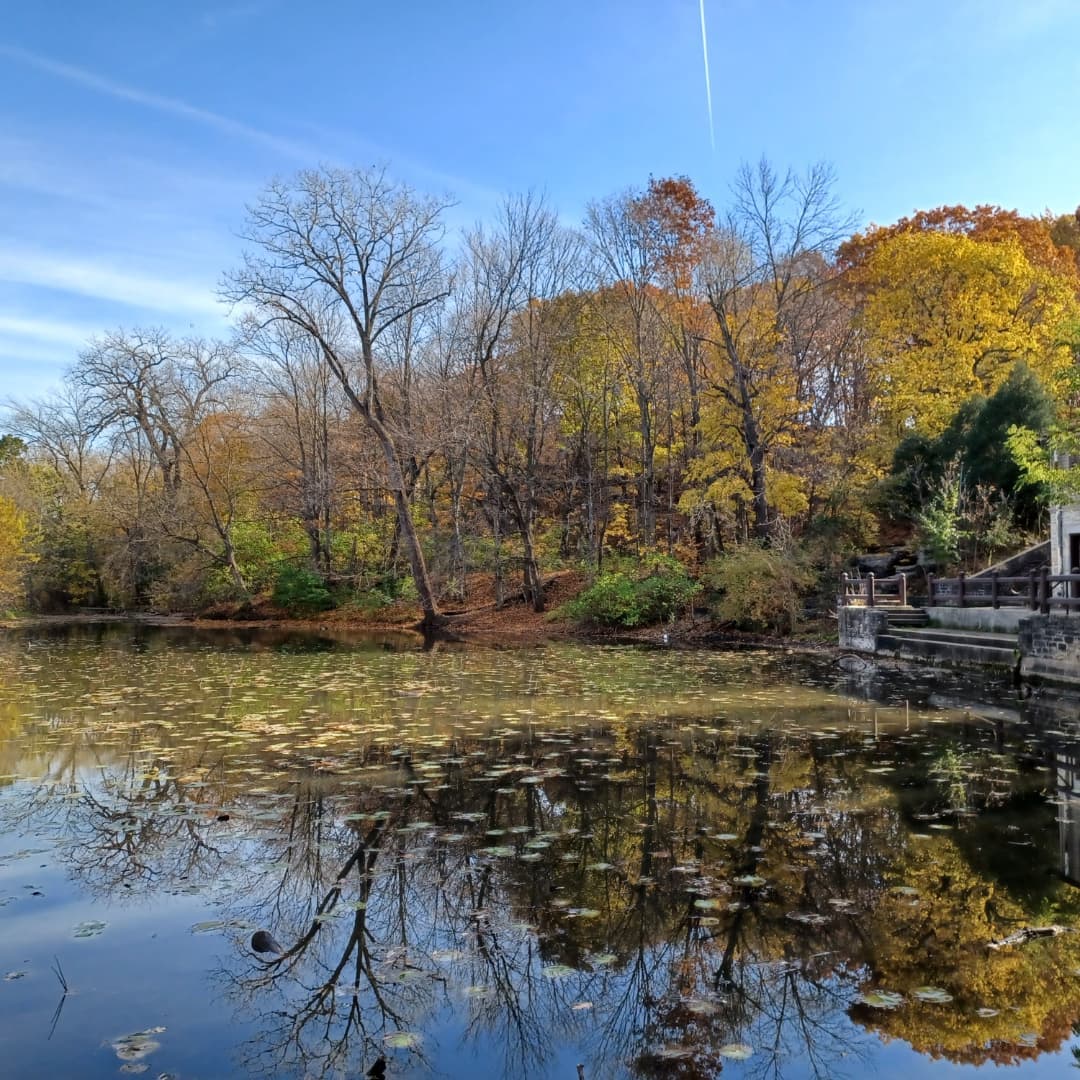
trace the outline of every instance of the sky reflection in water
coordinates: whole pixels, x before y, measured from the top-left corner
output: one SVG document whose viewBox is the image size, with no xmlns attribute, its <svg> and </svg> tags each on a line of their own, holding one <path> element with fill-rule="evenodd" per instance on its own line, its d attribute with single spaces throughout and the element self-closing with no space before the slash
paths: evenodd
<svg viewBox="0 0 1080 1080">
<path fill-rule="evenodd" d="M 0 1072 L 15 1076 L 356 1076 L 384 1056 L 388 1075 L 563 1077 L 676 1076 L 832 1077 L 946 1075 L 961 1065 L 1020 1064 L 1019 1075 L 1060 1076 L 1072 1063 L 1080 1005 L 1080 934 L 1063 933 L 989 949 L 1027 927 L 1080 925 L 1080 891 L 1066 880 L 1080 861 L 1072 798 L 1075 746 L 1061 710 L 1018 708 L 1004 689 L 976 714 L 942 706 L 964 697 L 963 684 L 837 668 L 831 658 L 592 647 L 411 649 L 407 642 L 111 627 L 9 634 L 0 641 Z M 249 940 L 256 929 L 270 930 L 284 952 L 254 953 Z"/>
</svg>

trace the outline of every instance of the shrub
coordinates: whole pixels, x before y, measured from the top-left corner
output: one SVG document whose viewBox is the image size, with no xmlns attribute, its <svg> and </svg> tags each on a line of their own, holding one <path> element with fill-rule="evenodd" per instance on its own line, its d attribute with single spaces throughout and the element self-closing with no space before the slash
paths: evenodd
<svg viewBox="0 0 1080 1080">
<path fill-rule="evenodd" d="M 275 605 L 287 611 L 303 614 L 326 610 L 332 606 L 332 598 L 322 578 L 308 568 L 286 565 L 279 570 L 274 586 L 272 598 Z"/>
<path fill-rule="evenodd" d="M 717 594 L 712 605 L 713 614 L 720 621 L 748 631 L 790 633 L 802 608 L 800 593 L 813 584 L 814 576 L 793 553 L 782 553 L 753 542 L 734 549 L 713 560 L 708 569 L 708 583 Z"/>
<path fill-rule="evenodd" d="M 963 498 L 960 460 L 955 458 L 934 487 L 931 496 L 916 519 L 918 539 L 939 569 L 951 568 L 959 561 L 961 542 L 965 538 L 962 524 L 962 506 Z"/>
<path fill-rule="evenodd" d="M 605 626 L 629 629 L 671 619 L 692 600 L 701 587 L 689 574 L 686 568 L 676 560 L 665 556 L 654 556 L 644 561 L 636 571 L 620 568 L 600 574 L 594 583 L 562 608 L 562 612 L 575 619 Z"/>
</svg>

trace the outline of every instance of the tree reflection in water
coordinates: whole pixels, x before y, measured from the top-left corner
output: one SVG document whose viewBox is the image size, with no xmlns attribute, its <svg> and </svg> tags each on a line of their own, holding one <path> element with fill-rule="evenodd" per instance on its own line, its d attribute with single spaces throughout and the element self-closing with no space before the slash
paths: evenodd
<svg viewBox="0 0 1080 1080">
<path fill-rule="evenodd" d="M 366 738 L 320 762 L 280 746 L 214 751 L 212 741 L 170 746 L 170 730 L 144 727 L 104 750 L 89 736 L 53 745 L 36 792 L 7 811 L 9 827 L 51 828 L 65 837 L 64 857 L 84 890 L 112 897 L 209 888 L 235 931 L 236 950 L 214 977 L 239 1019 L 257 1019 L 259 1035 L 244 1046 L 236 1069 L 253 1074 L 354 1075 L 388 1052 L 434 1066 L 449 1039 L 484 1046 L 491 1075 L 542 1076 L 565 1046 L 578 1047 L 590 1079 L 627 1070 L 642 1076 L 710 1077 L 744 1054 L 750 1076 L 860 1076 L 880 1035 L 904 1039 L 920 1052 L 957 1062 L 1018 1061 L 1061 1046 L 1080 1016 L 1080 936 L 1062 935 L 991 953 L 986 944 L 1026 925 L 1080 922 L 1074 888 L 1031 866 L 1051 867 L 1058 855 L 1053 805 L 1042 792 L 1056 774 L 1031 737 L 975 724 L 906 728 L 895 711 L 869 729 L 862 709 L 849 725 L 771 727 L 741 720 L 587 721 L 502 730 L 468 725 L 425 740 Z M 271 929 L 284 952 L 263 958 L 246 946 L 253 928 Z M 894 990 L 906 1000 L 895 1010 L 860 1002 L 860 992 Z M 941 780 L 945 750 L 960 754 L 963 786 Z"/>
</svg>

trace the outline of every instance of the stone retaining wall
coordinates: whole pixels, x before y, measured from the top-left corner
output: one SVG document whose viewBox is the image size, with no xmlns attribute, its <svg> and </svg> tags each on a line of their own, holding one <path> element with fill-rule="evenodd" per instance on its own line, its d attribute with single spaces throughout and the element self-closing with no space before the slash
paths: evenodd
<svg viewBox="0 0 1080 1080">
<path fill-rule="evenodd" d="M 839 625 L 839 647 L 857 651 L 872 653 L 876 651 L 878 636 L 887 632 L 888 626 L 888 614 L 880 609 L 857 606 L 841 606 L 838 613 Z"/>
<path fill-rule="evenodd" d="M 1018 642 L 1021 658 L 1020 674 L 1022 679 L 1065 685 L 1080 685 L 1080 617 L 1060 615 L 1034 615 L 1020 621 Z"/>
</svg>

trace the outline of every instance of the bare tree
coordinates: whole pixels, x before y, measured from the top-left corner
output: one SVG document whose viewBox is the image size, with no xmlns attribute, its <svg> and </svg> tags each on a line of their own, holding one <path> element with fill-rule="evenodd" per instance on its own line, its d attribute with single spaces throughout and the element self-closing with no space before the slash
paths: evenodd
<svg viewBox="0 0 1080 1080">
<path fill-rule="evenodd" d="M 189 426 L 200 415 L 219 387 L 236 373 L 235 358 L 227 344 L 196 339 L 175 339 L 161 328 L 118 330 L 92 342 L 80 357 L 71 374 L 72 382 L 82 389 L 95 412 L 100 429 L 137 430 L 157 465 L 163 490 L 169 496 L 175 496 L 181 485 L 182 446 Z"/>
<path fill-rule="evenodd" d="M 423 628 L 435 629 L 442 621 L 415 527 L 405 469 L 405 449 L 400 444 L 381 381 L 399 360 L 388 348 L 392 328 L 444 299 L 450 291 L 438 244 L 443 232 L 441 217 L 447 203 L 418 196 L 380 171 L 325 170 L 301 172 L 291 181 L 273 183 L 250 209 L 244 238 L 252 245 L 241 267 L 227 278 L 224 294 L 237 303 L 252 304 L 263 321 L 284 321 L 310 334 L 352 405 L 381 445 L 400 530 L 423 611 Z"/>
<path fill-rule="evenodd" d="M 566 294 L 581 273 L 581 242 L 577 235 L 560 226 L 556 215 L 533 195 L 510 198 L 502 207 L 497 225 L 489 232 L 477 228 L 468 239 L 468 262 L 463 274 L 462 317 L 471 358 L 480 374 L 485 414 L 485 432 L 482 439 L 481 466 L 494 499 L 493 525 L 498 531 L 501 506 L 506 505 L 521 540 L 524 594 L 536 611 L 543 611 L 544 600 L 534 533 L 544 482 L 545 459 L 552 448 L 556 410 L 553 382 L 566 329 L 573 324 L 574 304 Z"/>
<path fill-rule="evenodd" d="M 68 376 L 56 392 L 50 396 L 24 405 L 10 404 L 6 427 L 13 434 L 23 439 L 30 448 L 44 456 L 57 474 L 73 486 L 80 496 L 92 499 L 96 495 L 110 462 L 109 453 L 103 453 L 100 438 L 102 427 L 99 411 L 86 387 Z"/>
<path fill-rule="evenodd" d="M 794 431 L 804 412 L 799 395 L 813 381 L 806 369 L 820 353 L 814 348 L 814 336 L 825 323 L 815 318 L 823 278 L 819 268 L 852 226 L 851 220 L 843 216 L 834 192 L 835 179 L 830 167 L 819 163 L 801 174 L 789 171 L 780 176 L 764 158 L 756 167 L 742 166 L 733 187 L 733 205 L 718 230 L 702 271 L 708 300 L 713 313 L 716 366 L 708 380 L 708 389 L 724 403 L 731 440 L 740 444 L 747 458 L 754 533 L 763 538 L 769 530 L 767 466 L 771 453 Z"/>
<path fill-rule="evenodd" d="M 309 541 L 312 565 L 328 576 L 332 571 L 333 520 L 336 501 L 333 435 L 343 412 L 343 395 L 315 340 L 291 323 L 277 322 L 264 326 L 251 319 L 244 321 L 242 345 L 255 362 L 262 387 L 271 391 L 271 399 L 261 411 L 255 425 L 261 441 L 268 472 L 279 478 L 280 505 L 300 518 Z"/>
</svg>

